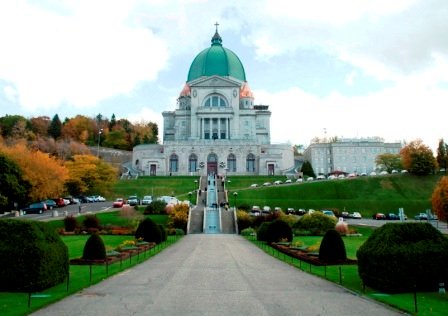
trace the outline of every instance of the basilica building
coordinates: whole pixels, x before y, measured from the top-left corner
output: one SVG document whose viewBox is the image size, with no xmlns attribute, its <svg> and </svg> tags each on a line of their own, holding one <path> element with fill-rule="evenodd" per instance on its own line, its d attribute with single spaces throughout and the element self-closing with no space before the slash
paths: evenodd
<svg viewBox="0 0 448 316">
<path fill-rule="evenodd" d="M 270 144 L 270 124 L 271 112 L 268 105 L 255 105 L 253 94 L 246 79 L 246 74 L 242 63 L 236 54 L 222 45 L 222 39 L 217 30 L 211 40 L 211 46 L 200 52 L 191 63 L 186 83 L 179 95 L 175 111 L 163 111 L 163 144 L 137 145 L 133 150 L 132 169 L 138 171 L 140 175 L 200 175 L 214 174 L 223 176 L 232 175 L 281 175 L 294 170 L 294 157 L 292 145 L 286 144 Z"/>
</svg>

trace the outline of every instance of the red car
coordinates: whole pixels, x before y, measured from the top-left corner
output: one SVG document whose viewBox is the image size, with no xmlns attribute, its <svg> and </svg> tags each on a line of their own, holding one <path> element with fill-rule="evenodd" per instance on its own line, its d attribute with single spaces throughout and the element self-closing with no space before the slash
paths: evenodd
<svg viewBox="0 0 448 316">
<path fill-rule="evenodd" d="M 373 215 L 373 219 L 380 220 L 384 220 L 386 219 L 386 215 L 382 213 L 377 213 Z"/>
<path fill-rule="evenodd" d="M 117 198 L 113 203 L 113 207 L 115 208 L 119 208 L 124 207 L 122 206 L 126 203 L 125 202 L 123 198 Z"/>
</svg>

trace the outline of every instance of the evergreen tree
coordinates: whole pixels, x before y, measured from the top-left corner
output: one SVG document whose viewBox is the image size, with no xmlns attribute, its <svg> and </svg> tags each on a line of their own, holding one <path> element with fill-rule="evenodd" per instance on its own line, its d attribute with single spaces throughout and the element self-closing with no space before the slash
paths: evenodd
<svg viewBox="0 0 448 316">
<path fill-rule="evenodd" d="M 448 145 L 444 143 L 444 139 L 440 139 L 437 151 L 437 159 L 436 157 L 439 167 L 439 168 L 443 168 L 445 169 L 445 173 L 446 175 L 446 170 L 448 166 Z"/>
<path fill-rule="evenodd" d="M 150 139 L 150 143 L 155 144 L 159 143 L 158 142 L 158 128 L 157 124 L 153 123 L 150 123 L 152 133 L 152 137 Z"/>
<path fill-rule="evenodd" d="M 8 207 L 12 208 L 14 202 L 24 204 L 28 199 L 28 194 L 31 186 L 29 182 L 23 179 L 23 175 L 21 170 L 19 166 L 12 160 L 2 153 L 0 153 L 0 170 L 3 170 L 0 174 L 0 207 Z"/>
<path fill-rule="evenodd" d="M 315 174 L 311 164 L 309 161 L 304 161 L 303 166 L 302 164 L 301 172 L 305 175 L 311 177 L 315 177 Z"/>
<path fill-rule="evenodd" d="M 136 146 L 141 144 L 142 143 L 140 138 L 139 134 L 137 134 L 134 139 L 133 146 Z"/>
<path fill-rule="evenodd" d="M 117 122 L 116 121 L 115 113 L 114 115 L 113 113 L 109 124 L 109 129 L 112 130 L 115 125 L 116 127 Z"/>
<path fill-rule="evenodd" d="M 55 114 L 49 126 L 48 130 L 48 134 L 55 139 L 57 139 L 61 136 L 62 128 L 62 124 L 59 118 L 58 114 Z"/>
</svg>

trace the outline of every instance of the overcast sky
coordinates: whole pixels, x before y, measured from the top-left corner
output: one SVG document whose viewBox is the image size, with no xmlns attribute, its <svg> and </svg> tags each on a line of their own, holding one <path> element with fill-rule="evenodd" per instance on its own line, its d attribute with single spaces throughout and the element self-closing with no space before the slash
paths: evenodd
<svg viewBox="0 0 448 316">
<path fill-rule="evenodd" d="M 435 150 L 440 138 L 448 139 L 448 0 L 372 0 L 218 1 L 194 0 L 187 1 L 147 0 L 124 1 L 68 0 L 0 0 L 0 116 L 18 114 L 27 117 L 58 114 L 62 119 L 80 114 L 93 117 L 100 113 L 106 117 L 127 118 L 135 123 L 143 120 L 157 122 L 162 129 L 162 111 L 173 110 L 178 96 L 186 80 L 191 61 L 203 49 L 209 47 L 217 21 L 224 46 L 237 54 L 244 65 L 247 79 L 255 95 L 255 104 L 269 104 L 271 112 L 271 139 L 273 143 L 309 144 L 312 137 L 381 137 L 388 141 L 411 141 L 419 138 Z"/>
</svg>

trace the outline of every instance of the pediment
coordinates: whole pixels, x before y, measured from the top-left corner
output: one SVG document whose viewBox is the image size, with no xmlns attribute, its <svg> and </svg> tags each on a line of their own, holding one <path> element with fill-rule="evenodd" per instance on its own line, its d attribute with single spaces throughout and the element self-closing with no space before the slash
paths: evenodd
<svg viewBox="0 0 448 316">
<path fill-rule="evenodd" d="M 199 78 L 196 80 L 189 83 L 190 87 L 212 87 L 216 88 L 227 87 L 240 87 L 242 83 L 240 81 L 227 78 L 219 76 L 213 76 L 209 77 L 203 77 Z"/>
</svg>

